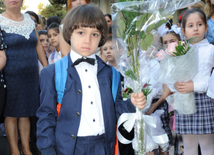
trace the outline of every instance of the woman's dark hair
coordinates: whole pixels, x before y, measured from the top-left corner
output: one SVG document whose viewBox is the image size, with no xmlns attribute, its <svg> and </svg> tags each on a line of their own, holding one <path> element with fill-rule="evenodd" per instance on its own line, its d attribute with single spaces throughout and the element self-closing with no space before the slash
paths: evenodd
<svg viewBox="0 0 214 155">
<path fill-rule="evenodd" d="M 190 10 L 187 10 L 185 14 L 183 15 L 181 23 L 182 23 L 182 27 L 184 30 L 185 32 L 185 26 L 187 21 L 187 17 L 188 18 L 190 14 L 197 13 L 198 13 L 205 25 L 207 25 L 206 15 L 205 14 L 202 10 L 197 8 L 194 8 Z"/>
<path fill-rule="evenodd" d="M 47 35 L 47 30 L 41 30 L 37 31 L 37 32 L 39 36 L 42 35 Z"/>
<path fill-rule="evenodd" d="M 112 18 L 110 14 L 105 14 L 104 17 L 108 16 L 112 21 Z"/>
<path fill-rule="evenodd" d="M 51 23 L 47 29 L 47 33 L 50 29 L 54 29 L 58 34 L 59 32 L 59 24 L 54 22 L 52 23 Z"/>
<path fill-rule="evenodd" d="M 28 12 L 24 12 L 34 17 L 35 18 L 37 23 L 39 23 L 39 18 L 37 14 L 35 12 L 31 11 L 26 11 Z"/>
<path fill-rule="evenodd" d="M 108 26 L 104 16 L 102 12 L 98 7 L 91 5 L 78 5 L 70 10 L 65 17 L 63 24 L 63 36 L 66 42 L 70 44 L 70 38 L 74 30 L 79 28 L 80 27 L 84 27 L 95 28 L 99 30 L 101 34 L 101 39 L 99 44 L 98 47 L 102 46 L 106 42 L 108 31 Z"/>
</svg>

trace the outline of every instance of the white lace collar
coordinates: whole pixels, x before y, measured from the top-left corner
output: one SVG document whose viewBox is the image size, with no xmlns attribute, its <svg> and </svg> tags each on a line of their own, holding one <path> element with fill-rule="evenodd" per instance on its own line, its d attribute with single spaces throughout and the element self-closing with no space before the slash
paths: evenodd
<svg viewBox="0 0 214 155">
<path fill-rule="evenodd" d="M 13 33 L 18 34 L 23 36 L 27 39 L 31 38 L 30 37 L 30 35 L 35 28 L 35 24 L 33 20 L 31 18 L 29 14 L 23 14 L 24 18 L 24 20 L 22 21 L 14 21 L 10 19 L 5 17 L 0 14 L 0 26 L 1 30 L 5 31 L 7 33 Z"/>
</svg>

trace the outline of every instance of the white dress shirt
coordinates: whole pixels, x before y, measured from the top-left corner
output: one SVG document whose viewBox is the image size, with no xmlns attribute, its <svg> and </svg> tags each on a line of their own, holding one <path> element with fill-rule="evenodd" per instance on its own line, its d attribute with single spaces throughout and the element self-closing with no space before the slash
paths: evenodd
<svg viewBox="0 0 214 155">
<path fill-rule="evenodd" d="M 61 59 L 62 58 L 61 55 L 61 51 L 57 52 L 58 51 L 53 51 L 55 52 L 51 53 L 48 59 L 48 63 L 51 64 L 52 64 Z M 52 59 L 51 59 L 53 54 L 55 54 L 54 57 L 53 61 Z"/>
<path fill-rule="evenodd" d="M 91 54 L 93 55 L 88 56 L 88 58 L 94 58 L 95 60 L 95 65 L 92 65 L 86 62 L 82 62 L 77 65 L 75 65 L 75 67 L 79 75 L 82 87 L 82 104 L 81 115 L 80 124 L 77 136 L 94 136 L 102 134 L 105 132 L 104 126 L 103 113 L 101 99 L 98 81 L 97 78 L 97 69 L 98 67 L 96 58 L 95 54 Z M 71 50 L 70 55 L 72 62 L 74 63 L 77 59 L 82 57 L 82 56 L 75 52 Z"/>
</svg>

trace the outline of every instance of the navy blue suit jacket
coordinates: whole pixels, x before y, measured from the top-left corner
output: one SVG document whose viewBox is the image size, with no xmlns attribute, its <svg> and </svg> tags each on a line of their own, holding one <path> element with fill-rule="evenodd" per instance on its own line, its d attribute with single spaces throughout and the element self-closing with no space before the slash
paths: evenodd
<svg viewBox="0 0 214 155">
<path fill-rule="evenodd" d="M 43 155 L 49 155 L 56 154 L 54 147 L 60 155 L 72 155 L 74 152 L 76 141 L 77 134 L 80 123 L 82 100 L 82 88 L 80 79 L 75 67 L 71 66 L 72 62 L 69 53 L 68 62 L 68 73 L 65 91 L 64 96 L 62 100 L 61 106 L 61 110 L 58 119 L 56 110 L 57 102 L 57 95 L 55 87 L 55 68 L 54 64 L 48 66 L 42 70 L 40 77 L 40 85 L 41 91 L 40 98 L 41 104 L 37 112 L 37 117 L 39 118 L 37 124 L 37 145 L 39 149 Z M 97 77 L 99 85 L 102 104 L 103 113 L 105 129 L 105 138 L 106 150 L 108 155 L 114 155 L 115 135 L 117 119 L 122 113 L 127 112 L 135 112 L 135 108 L 132 104 L 130 100 L 123 101 L 121 94 L 121 85 L 119 84 L 116 100 L 114 103 L 112 93 L 112 70 L 110 66 L 109 66 L 98 57 L 97 56 L 98 64 Z"/>
</svg>

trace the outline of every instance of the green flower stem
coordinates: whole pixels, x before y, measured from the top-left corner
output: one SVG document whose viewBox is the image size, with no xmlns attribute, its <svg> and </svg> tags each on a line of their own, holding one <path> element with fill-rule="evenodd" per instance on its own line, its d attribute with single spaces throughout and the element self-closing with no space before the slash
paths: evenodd
<svg viewBox="0 0 214 155">
<path fill-rule="evenodd" d="M 145 146 L 144 129 L 144 123 L 143 119 L 142 110 L 137 107 L 136 108 L 136 112 L 137 118 L 135 124 L 135 135 L 137 146 L 137 148 L 139 149 L 135 150 L 135 155 L 145 155 L 146 149 L 145 151 L 146 146 Z M 140 78 L 138 78 L 137 81 L 134 81 L 134 90 L 135 88 L 134 92 L 136 93 L 140 93 L 141 91 Z"/>
</svg>

